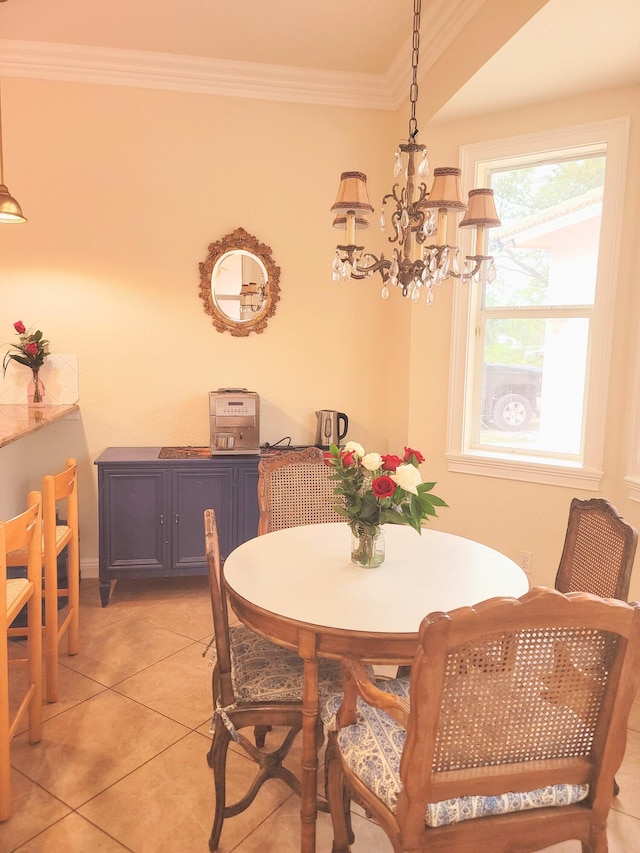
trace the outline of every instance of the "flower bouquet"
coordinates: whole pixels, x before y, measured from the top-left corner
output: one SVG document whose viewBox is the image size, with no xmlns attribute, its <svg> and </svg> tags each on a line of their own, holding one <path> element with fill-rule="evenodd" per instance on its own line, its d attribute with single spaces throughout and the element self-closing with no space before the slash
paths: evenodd
<svg viewBox="0 0 640 853">
<path fill-rule="evenodd" d="M 381 524 L 401 524 L 411 526 L 420 534 L 422 522 L 432 516 L 437 516 L 436 507 L 447 507 L 446 502 L 431 492 L 436 483 L 423 483 L 418 466 L 425 460 L 419 451 L 405 446 L 403 458 L 396 455 L 382 455 L 376 452 L 367 453 L 359 443 L 350 440 L 342 450 L 335 444 L 324 454 L 325 464 L 332 468 L 330 477 L 337 482 L 333 490 L 339 501 L 335 507 L 336 511 L 346 518 L 353 534 L 352 561 L 367 566 L 378 565 L 384 560 L 384 551 L 379 546 Z"/>
<path fill-rule="evenodd" d="M 18 321 L 13 324 L 15 330 L 19 336 L 19 343 L 10 345 L 10 350 L 5 353 L 3 360 L 3 375 L 6 374 L 6 369 L 11 359 L 30 368 L 32 372 L 34 389 L 33 394 L 33 403 L 38 404 L 42 402 L 42 388 L 38 374 L 40 368 L 44 362 L 44 358 L 49 355 L 48 345 L 50 341 L 43 339 L 43 333 L 39 330 L 32 332 L 26 329 L 22 321 Z"/>
</svg>

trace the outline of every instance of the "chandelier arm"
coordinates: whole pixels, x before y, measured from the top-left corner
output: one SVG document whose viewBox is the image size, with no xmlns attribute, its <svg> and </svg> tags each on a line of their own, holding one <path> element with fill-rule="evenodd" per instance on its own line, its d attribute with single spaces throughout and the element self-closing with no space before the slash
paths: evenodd
<svg viewBox="0 0 640 853">
<path fill-rule="evenodd" d="M 396 191 L 399 185 L 397 184 L 398 183 L 394 184 L 391 192 L 383 196 L 382 203 L 383 207 L 385 205 L 388 199 L 392 199 L 398 204 L 400 203 L 400 199 L 397 195 Z"/>
<path fill-rule="evenodd" d="M 382 253 L 381 254 L 379 260 L 373 253 L 367 252 L 362 256 L 358 265 L 359 271 L 363 271 L 367 274 L 377 272 L 383 270 L 388 270 L 391 264 L 390 260 L 386 259 Z M 361 261 L 367 258 L 373 259 L 373 263 L 368 265 L 365 267 L 361 265 Z"/>
</svg>

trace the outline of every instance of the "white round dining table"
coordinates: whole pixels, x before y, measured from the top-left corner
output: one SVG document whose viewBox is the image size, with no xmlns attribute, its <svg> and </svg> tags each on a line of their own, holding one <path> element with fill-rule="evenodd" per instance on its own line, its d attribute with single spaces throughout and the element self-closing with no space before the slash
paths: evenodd
<svg viewBox="0 0 640 853">
<path fill-rule="evenodd" d="M 375 664 L 410 663 L 418 643 L 418 631 L 423 617 L 434 611 L 447 611 L 498 596 L 521 597 L 529 588 L 527 576 L 514 561 L 492 548 L 466 538 L 423 527 L 421 534 L 406 525 L 384 525 L 386 560 L 377 568 L 367 568 L 350 563 L 350 529 L 346 523 L 306 525 L 274 531 L 244 542 L 227 557 L 223 569 L 226 592 L 233 609 L 243 623 L 282 646 L 296 649 L 304 662 L 301 829 L 301 851 L 311 853 L 315 850 L 317 754 L 316 728 L 318 716 L 317 657 L 340 658 L 351 655 Z"/>
</svg>

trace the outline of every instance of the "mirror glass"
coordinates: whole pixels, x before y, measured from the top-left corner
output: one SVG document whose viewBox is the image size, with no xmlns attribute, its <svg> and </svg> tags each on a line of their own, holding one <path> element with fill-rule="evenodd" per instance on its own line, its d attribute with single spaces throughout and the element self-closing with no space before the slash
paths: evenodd
<svg viewBox="0 0 640 853">
<path fill-rule="evenodd" d="M 210 244 L 208 258 L 200 264 L 201 283 L 200 292 L 206 312 L 211 315 L 214 326 L 220 331 L 230 331 L 232 335 L 243 336 L 253 331 L 260 333 L 266 328 L 267 319 L 275 313 L 275 305 L 279 298 L 279 269 L 272 260 L 270 247 L 264 245 L 240 227 L 216 243 Z"/>
<path fill-rule="evenodd" d="M 266 302 L 265 296 L 268 277 L 266 269 L 260 258 L 244 250 L 232 250 L 223 254 L 216 262 L 212 271 L 211 286 L 214 303 L 229 319 L 242 323 L 248 322 L 264 309 Z"/>
</svg>

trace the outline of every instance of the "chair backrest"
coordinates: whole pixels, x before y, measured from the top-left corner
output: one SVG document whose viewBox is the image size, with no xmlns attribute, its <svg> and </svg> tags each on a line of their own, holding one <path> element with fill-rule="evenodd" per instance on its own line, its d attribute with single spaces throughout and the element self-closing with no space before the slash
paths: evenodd
<svg viewBox="0 0 640 853">
<path fill-rule="evenodd" d="M 217 688 L 220 696 L 214 697 L 214 702 L 218 697 L 223 708 L 232 704 L 234 700 L 234 694 L 231 676 L 231 668 L 230 645 L 227 600 L 222 574 L 216 518 L 214 509 L 205 509 L 204 514 L 205 547 L 213 621 L 216 655 Z"/>
<path fill-rule="evenodd" d="M 638 537 L 638 532 L 623 520 L 614 506 L 605 499 L 599 498 L 584 500 L 575 498 L 571 501 L 568 522 L 563 550 L 554 587 L 561 592 L 581 591 L 607 598 L 627 599 Z"/>
<path fill-rule="evenodd" d="M 594 821 L 604 823 L 611 801 L 614 777 L 624 754 L 628 715 L 640 678 L 640 605 L 602 599 L 585 593 L 562 594 L 552 589 L 536 588 L 519 599 L 495 599 L 447 613 L 432 613 L 422 621 L 411 681 L 411 706 L 400 770 L 402 785 L 397 807 L 398 822 L 403 826 L 404 849 L 423 849 L 427 804 L 464 796 L 495 796 L 509 792 L 526 792 L 559 784 L 589 785 L 587 803 Z"/>
<path fill-rule="evenodd" d="M 258 533 L 263 534 L 275 530 L 314 523 L 333 522 L 345 522 L 344 518 L 334 508 L 337 501 L 334 491 L 334 483 L 329 476 L 331 469 L 324 464 L 324 455 L 319 448 L 311 447 L 301 451 L 285 452 L 260 461 L 258 467 L 258 503 L 260 512 Z"/>
<path fill-rule="evenodd" d="M 66 500 L 65 515 L 65 522 L 71 528 L 77 531 L 78 525 L 77 461 L 73 458 L 68 458 L 65 465 L 65 469 L 56 475 L 45 475 L 42 482 L 43 518 L 43 531 L 46 544 L 48 537 L 55 544 L 56 510 L 57 502 Z"/>
<path fill-rule="evenodd" d="M 5 522 L 0 522 L 0 634 L 6 633 L 8 626 L 8 615 L 5 603 L 7 596 L 7 555 L 13 551 L 19 550 L 27 555 L 27 578 L 35 587 L 36 595 L 40 595 L 42 578 L 41 571 L 42 560 L 41 553 L 41 492 L 33 491 L 28 494 L 28 507 L 26 511 Z"/>
</svg>

